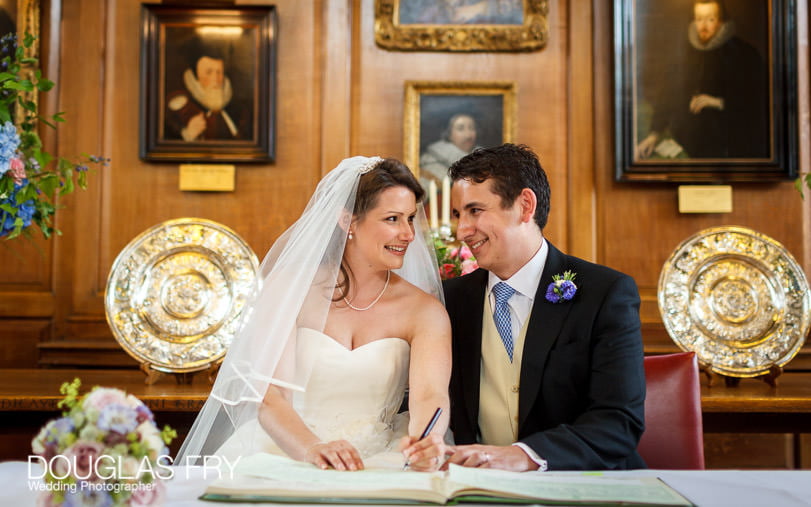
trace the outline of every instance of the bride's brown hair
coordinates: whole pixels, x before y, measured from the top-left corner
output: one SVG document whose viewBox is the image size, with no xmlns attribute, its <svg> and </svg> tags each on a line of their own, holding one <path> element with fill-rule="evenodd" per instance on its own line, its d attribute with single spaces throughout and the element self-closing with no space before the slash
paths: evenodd
<svg viewBox="0 0 811 507">
<path fill-rule="evenodd" d="M 402 186 L 414 193 L 417 203 L 421 202 L 425 193 L 423 188 L 408 167 L 399 160 L 391 158 L 385 158 L 371 170 L 361 176 L 358 185 L 353 212 L 353 221 L 362 219 L 368 211 L 377 205 L 379 196 L 382 192 L 389 188 Z M 340 269 L 340 275 L 336 284 L 339 294 L 333 301 L 338 301 L 347 296 L 350 288 L 350 281 L 351 269 L 342 259 Z"/>
</svg>

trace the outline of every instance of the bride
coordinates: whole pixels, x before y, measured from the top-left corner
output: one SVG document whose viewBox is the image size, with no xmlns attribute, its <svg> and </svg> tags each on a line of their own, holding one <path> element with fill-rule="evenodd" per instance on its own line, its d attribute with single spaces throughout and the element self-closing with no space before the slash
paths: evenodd
<svg viewBox="0 0 811 507">
<path fill-rule="evenodd" d="M 441 286 L 421 203 L 424 191 L 406 166 L 394 159 L 355 157 L 344 160 L 322 179 L 301 217 L 274 244 L 262 264 L 262 285 L 244 311 L 243 323 L 229 350 L 210 395 L 179 452 L 176 463 L 192 463 L 200 456 L 215 454 L 230 458 L 266 451 L 338 470 L 362 470 L 364 459 L 414 443 L 438 407 L 444 411 L 428 437 L 437 441 L 447 430 L 449 413 L 448 386 L 451 364 L 449 319 L 441 302 Z M 417 470 L 437 470 L 440 461 L 437 456 L 409 464 Z M 408 413 L 398 413 L 408 387 Z"/>
</svg>

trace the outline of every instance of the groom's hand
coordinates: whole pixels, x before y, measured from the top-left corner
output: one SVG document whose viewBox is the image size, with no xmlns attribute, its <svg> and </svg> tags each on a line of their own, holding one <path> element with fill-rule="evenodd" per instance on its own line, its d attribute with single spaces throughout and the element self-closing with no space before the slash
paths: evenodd
<svg viewBox="0 0 811 507">
<path fill-rule="evenodd" d="M 313 445 L 305 452 L 304 461 L 310 462 L 322 469 L 332 468 L 336 470 L 347 471 L 363 470 L 364 466 L 357 450 L 347 440 L 338 440 L 324 443 L 320 442 Z"/>
<path fill-rule="evenodd" d="M 450 463 L 468 467 L 490 468 L 520 472 L 538 469 L 539 465 L 533 461 L 529 457 L 519 446 L 496 446 L 476 444 L 472 445 L 455 445 L 455 451 L 443 467 L 445 470 Z"/>
<path fill-rule="evenodd" d="M 406 436 L 402 437 L 399 443 L 399 447 L 404 456 L 409 468 L 418 471 L 434 471 L 438 470 L 445 460 L 445 456 L 453 452 L 452 447 L 446 445 L 442 436 L 434 434 L 430 434 L 420 441 L 418 437 Z"/>
</svg>

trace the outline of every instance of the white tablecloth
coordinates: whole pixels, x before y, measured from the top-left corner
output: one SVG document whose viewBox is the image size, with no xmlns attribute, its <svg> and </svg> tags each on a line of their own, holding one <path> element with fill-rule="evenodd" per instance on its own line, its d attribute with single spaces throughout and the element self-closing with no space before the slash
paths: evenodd
<svg viewBox="0 0 811 507">
<path fill-rule="evenodd" d="M 752 471 L 722 470 L 700 471 L 677 471 L 642 470 L 621 472 L 605 472 L 605 475 L 634 477 L 641 476 L 657 476 L 698 506 L 777 507 L 811 506 L 811 471 Z M 204 506 L 211 507 L 216 504 L 198 500 L 208 483 L 216 479 L 216 472 L 195 467 L 176 467 L 173 480 L 167 482 L 166 506 Z M 4 506 L 22 507 L 35 505 L 37 493 L 32 490 L 28 480 L 28 464 L 24 462 L 2 462 L 0 466 L 0 497 Z"/>
</svg>

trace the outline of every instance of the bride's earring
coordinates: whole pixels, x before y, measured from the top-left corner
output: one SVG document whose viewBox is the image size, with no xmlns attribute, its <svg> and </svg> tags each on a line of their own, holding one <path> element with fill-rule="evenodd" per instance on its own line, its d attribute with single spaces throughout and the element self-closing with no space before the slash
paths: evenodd
<svg viewBox="0 0 811 507">
<path fill-rule="evenodd" d="M 348 234 L 348 239 L 351 240 L 353 239 L 353 234 L 351 230 L 350 230 Z"/>
</svg>

